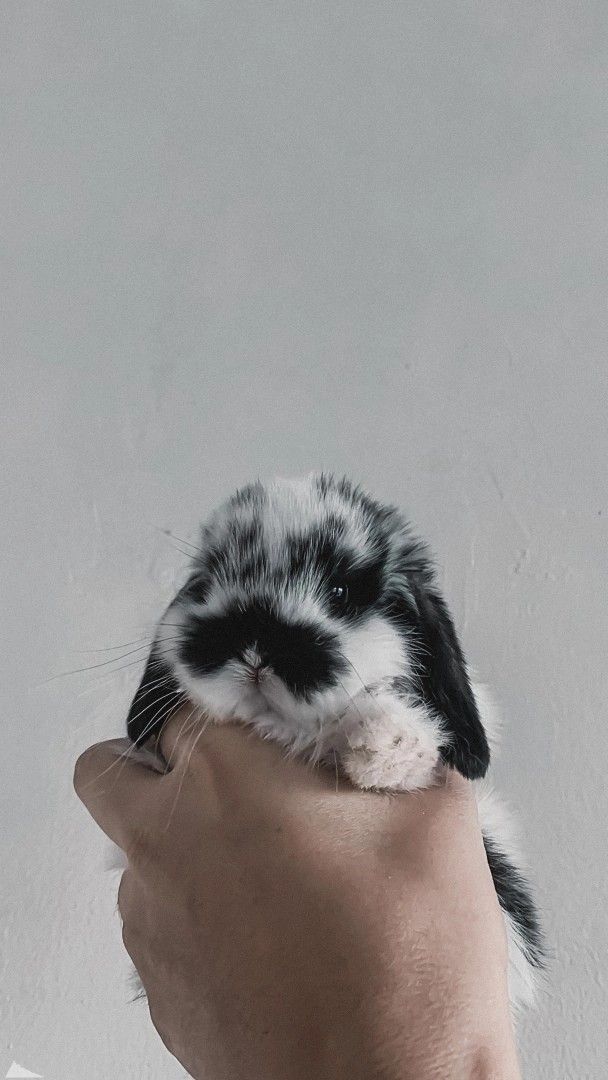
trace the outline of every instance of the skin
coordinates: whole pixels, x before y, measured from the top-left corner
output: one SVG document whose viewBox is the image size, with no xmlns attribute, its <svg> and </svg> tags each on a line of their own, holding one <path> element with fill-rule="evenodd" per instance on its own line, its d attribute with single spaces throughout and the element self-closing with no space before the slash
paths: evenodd
<svg viewBox="0 0 608 1080">
<path fill-rule="evenodd" d="M 123 739 L 94 745 L 77 760 L 74 782 L 77 793 L 103 831 L 125 851 L 128 861 L 118 892 L 124 942 L 146 990 L 152 1020 L 166 1046 L 196 1080 L 412 1080 L 520 1080 L 507 994 L 507 949 L 503 922 L 486 861 L 472 789 L 459 775 L 446 771 L 435 788 L 400 796 L 355 790 L 331 772 L 286 759 L 279 748 L 234 725 L 189 729 L 187 711 L 177 713 L 165 727 L 159 748 L 171 768 L 164 775 L 133 761 L 116 761 L 128 745 Z"/>
</svg>

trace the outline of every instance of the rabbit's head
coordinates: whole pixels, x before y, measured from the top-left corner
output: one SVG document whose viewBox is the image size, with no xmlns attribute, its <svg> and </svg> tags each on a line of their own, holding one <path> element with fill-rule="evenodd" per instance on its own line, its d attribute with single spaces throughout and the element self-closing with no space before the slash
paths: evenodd
<svg viewBox="0 0 608 1080">
<path fill-rule="evenodd" d="M 263 712 L 273 713 L 283 733 L 282 741 L 296 747 L 309 745 L 363 687 L 390 682 L 435 713 L 446 735 L 443 759 L 471 779 L 485 774 L 489 761 L 488 745 L 450 614 L 434 583 L 433 569 L 426 547 L 411 535 L 409 526 L 395 507 L 377 502 L 349 480 L 322 473 L 295 480 L 278 479 L 266 485 L 258 481 L 239 490 L 217 509 L 203 528 L 187 582 L 161 617 L 145 672 L 128 717 L 128 736 L 139 745 L 155 733 L 180 701 L 187 698 L 218 720 L 249 720 Z"/>
</svg>

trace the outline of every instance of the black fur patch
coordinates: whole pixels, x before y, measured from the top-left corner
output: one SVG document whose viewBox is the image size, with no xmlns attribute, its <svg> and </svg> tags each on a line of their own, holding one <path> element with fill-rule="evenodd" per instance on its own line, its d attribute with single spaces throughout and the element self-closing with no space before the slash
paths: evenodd
<svg viewBox="0 0 608 1080">
<path fill-rule="evenodd" d="M 484 836 L 484 843 L 490 869 L 501 907 L 511 918 L 518 930 L 527 959 L 536 968 L 544 968 L 546 961 L 546 951 L 535 904 L 528 883 L 520 872 L 490 838 Z"/>
<path fill-rule="evenodd" d="M 285 622 L 273 613 L 271 605 L 260 602 L 254 602 L 243 608 L 234 604 L 223 616 L 192 616 L 184 628 L 182 641 L 179 648 L 180 660 L 195 675 L 206 675 L 220 669 L 228 660 L 240 658 L 245 649 L 255 644 L 262 657 L 295 695 L 307 700 L 314 691 L 334 685 L 338 676 L 346 670 L 347 666 L 338 649 L 334 636 L 305 621 Z"/>
<path fill-rule="evenodd" d="M 337 539 L 320 526 L 314 526 L 305 532 L 288 534 L 285 539 L 285 549 L 288 571 L 291 576 L 301 575 L 307 571 L 311 571 L 320 575 L 329 575 L 334 568 L 342 564 L 347 558 L 347 553 L 341 546 Z"/>
<path fill-rule="evenodd" d="M 447 606 L 439 594 L 416 574 L 409 576 L 413 597 L 404 595 L 394 596 L 386 609 L 395 624 L 400 627 L 412 644 L 414 653 L 412 682 L 398 679 L 394 683 L 404 682 L 403 690 L 414 691 L 423 703 L 430 707 L 443 721 L 451 740 L 441 750 L 445 762 L 470 780 L 485 776 L 490 760 L 489 746 L 466 671 L 465 662 Z"/>
</svg>

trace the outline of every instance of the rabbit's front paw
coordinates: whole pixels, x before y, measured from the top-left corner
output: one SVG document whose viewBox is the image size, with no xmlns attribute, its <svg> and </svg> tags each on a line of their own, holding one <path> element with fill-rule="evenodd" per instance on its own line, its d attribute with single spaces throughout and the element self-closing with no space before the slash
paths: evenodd
<svg viewBox="0 0 608 1080">
<path fill-rule="evenodd" d="M 355 696 L 340 721 L 341 748 L 340 757 L 344 770 L 353 784 L 361 788 L 374 788 L 398 791 L 413 791 L 431 786 L 436 781 L 440 759 L 439 747 L 445 742 L 439 722 L 421 705 L 409 703 L 389 691 L 372 692 L 364 690 Z"/>
</svg>

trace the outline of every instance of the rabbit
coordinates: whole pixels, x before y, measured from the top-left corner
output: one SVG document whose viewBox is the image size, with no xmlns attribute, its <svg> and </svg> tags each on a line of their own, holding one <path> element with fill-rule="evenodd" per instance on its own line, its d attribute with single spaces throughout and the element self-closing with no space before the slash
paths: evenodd
<svg viewBox="0 0 608 1080">
<path fill-rule="evenodd" d="M 485 687 L 473 681 L 445 601 L 437 588 L 432 556 L 396 507 L 378 502 L 348 478 L 313 472 L 303 478 L 247 483 L 223 503 L 203 526 L 187 580 L 158 622 L 146 667 L 128 714 L 127 732 L 135 747 L 148 746 L 172 712 L 186 700 L 199 707 L 215 722 L 240 721 L 281 744 L 288 753 L 339 768 L 355 787 L 400 792 L 417 791 L 435 783 L 445 767 L 455 769 L 475 784 L 487 858 L 506 923 L 509 948 L 509 995 L 514 1012 L 533 1002 L 537 976 L 545 964 L 544 941 L 535 904 L 514 848 L 506 816 L 483 779 L 488 769 L 494 724 L 492 703 Z"/>
</svg>

